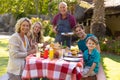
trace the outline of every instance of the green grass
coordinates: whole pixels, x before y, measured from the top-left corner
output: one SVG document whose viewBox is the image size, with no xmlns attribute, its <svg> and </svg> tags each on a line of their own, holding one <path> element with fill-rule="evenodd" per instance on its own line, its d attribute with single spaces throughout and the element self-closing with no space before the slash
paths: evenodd
<svg viewBox="0 0 120 80">
<path fill-rule="evenodd" d="M 5 72 L 6 74 L 6 69 L 8 61 L 8 39 L 0 39 L 0 76 L 4 74 Z"/>
<path fill-rule="evenodd" d="M 104 68 L 105 74 L 106 72 L 107 80 L 120 80 L 120 56 L 115 55 L 106 53 L 102 53 L 101 56 L 101 61 Z M 0 76 L 1 76 L 5 73 L 6 73 L 7 64 L 8 60 L 8 39 L 0 39 Z"/>
</svg>

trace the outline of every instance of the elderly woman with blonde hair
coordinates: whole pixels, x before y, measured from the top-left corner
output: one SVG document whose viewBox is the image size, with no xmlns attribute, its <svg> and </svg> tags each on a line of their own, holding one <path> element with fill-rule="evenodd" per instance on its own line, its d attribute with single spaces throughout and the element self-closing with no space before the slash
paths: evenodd
<svg viewBox="0 0 120 80">
<path fill-rule="evenodd" d="M 31 27 L 31 23 L 29 19 L 27 18 L 20 18 L 17 22 L 15 26 L 15 33 L 10 37 L 9 42 L 9 59 L 8 63 L 7 72 L 9 76 L 9 80 L 21 80 L 22 70 L 23 72 L 25 62 L 25 58 L 30 54 L 32 54 L 36 53 L 36 49 L 31 49 L 29 43 L 29 41 L 26 35 L 30 29 Z"/>
</svg>

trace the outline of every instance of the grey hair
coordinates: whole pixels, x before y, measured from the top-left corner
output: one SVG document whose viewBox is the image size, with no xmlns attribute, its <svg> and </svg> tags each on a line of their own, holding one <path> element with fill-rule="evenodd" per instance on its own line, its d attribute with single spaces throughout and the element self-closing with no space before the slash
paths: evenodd
<svg viewBox="0 0 120 80">
<path fill-rule="evenodd" d="M 27 21 L 29 24 L 30 29 L 31 27 L 31 21 L 26 17 L 22 18 L 20 18 L 17 22 L 15 26 L 15 32 L 16 32 L 20 33 L 20 29 L 21 25 L 24 21 Z"/>
<path fill-rule="evenodd" d="M 67 8 L 67 3 L 65 2 L 60 2 L 58 7 L 60 8 L 61 3 L 62 4 L 66 6 Z"/>
</svg>

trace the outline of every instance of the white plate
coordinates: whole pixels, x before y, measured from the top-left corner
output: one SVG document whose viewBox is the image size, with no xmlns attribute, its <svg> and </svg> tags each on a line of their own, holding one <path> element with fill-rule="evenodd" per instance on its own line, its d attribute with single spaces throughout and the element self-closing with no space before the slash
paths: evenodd
<svg viewBox="0 0 120 80">
<path fill-rule="evenodd" d="M 71 35 L 75 34 L 72 32 L 67 33 L 70 35 Z"/>
<path fill-rule="evenodd" d="M 61 33 L 61 35 L 65 35 L 65 33 Z"/>
<path fill-rule="evenodd" d="M 76 58 L 82 58 L 83 56 L 83 54 L 79 54 L 76 56 L 68 55 L 64 57 Z"/>
<path fill-rule="evenodd" d="M 73 32 L 69 32 L 67 33 L 61 33 L 61 35 L 68 35 L 69 36 L 75 34 Z"/>
<path fill-rule="evenodd" d="M 67 61 L 78 62 L 80 61 L 80 58 L 75 58 L 67 57 L 62 58 Z"/>
</svg>

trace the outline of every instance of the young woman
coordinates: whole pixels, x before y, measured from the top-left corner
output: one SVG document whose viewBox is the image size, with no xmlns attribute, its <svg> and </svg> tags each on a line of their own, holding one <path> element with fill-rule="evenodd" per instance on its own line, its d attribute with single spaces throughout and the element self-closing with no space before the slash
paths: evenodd
<svg viewBox="0 0 120 80">
<path fill-rule="evenodd" d="M 31 33 L 32 31 L 32 40 L 34 40 L 38 43 L 44 42 L 43 41 L 43 33 L 42 26 L 41 22 L 35 22 L 32 26 Z"/>
<path fill-rule="evenodd" d="M 31 30 L 27 33 L 27 38 L 28 36 L 29 40 L 31 47 L 32 47 L 38 43 L 42 43 L 44 41 L 43 37 L 43 33 L 42 26 L 41 22 L 35 22 L 32 26 Z"/>
</svg>

